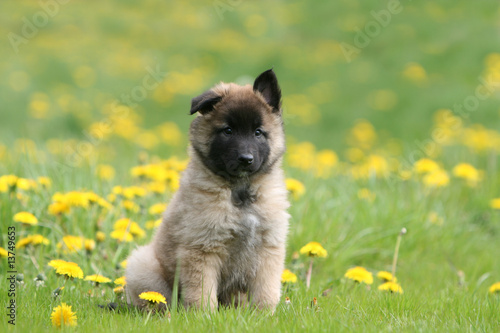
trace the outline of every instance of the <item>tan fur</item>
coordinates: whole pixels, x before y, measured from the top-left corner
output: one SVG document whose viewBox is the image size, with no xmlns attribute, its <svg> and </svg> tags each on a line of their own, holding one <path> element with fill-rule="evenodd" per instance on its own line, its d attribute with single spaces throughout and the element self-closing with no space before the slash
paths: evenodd
<svg viewBox="0 0 500 333">
<path fill-rule="evenodd" d="M 143 291 L 156 291 L 162 293 L 170 304 L 175 276 L 177 269 L 184 305 L 214 309 L 219 305 L 244 304 L 249 301 L 261 308 L 274 309 L 280 300 L 281 276 L 284 267 L 285 247 L 289 216 L 286 210 L 289 206 L 281 163 L 282 155 L 285 148 L 283 129 L 280 114 L 272 111 L 260 94 L 253 91 L 252 87 L 221 83 L 212 90 L 225 98 L 225 103 L 219 108 L 205 115 L 198 115 L 191 125 L 190 138 L 192 145 L 189 150 L 190 161 L 182 176 L 180 187 L 170 203 L 151 244 L 136 249 L 129 257 L 126 272 L 126 291 L 128 303 L 138 306 L 145 306 L 137 296 Z M 217 176 L 207 168 L 193 147 L 206 154 L 209 148 L 213 127 L 222 125 L 224 113 L 230 112 L 230 106 L 240 103 L 251 103 L 262 111 L 264 129 L 269 132 L 270 152 L 269 159 L 272 164 L 266 172 L 253 175 L 249 190 L 255 195 L 255 200 L 244 208 L 233 204 L 231 194 L 233 185 L 226 179 Z"/>
</svg>

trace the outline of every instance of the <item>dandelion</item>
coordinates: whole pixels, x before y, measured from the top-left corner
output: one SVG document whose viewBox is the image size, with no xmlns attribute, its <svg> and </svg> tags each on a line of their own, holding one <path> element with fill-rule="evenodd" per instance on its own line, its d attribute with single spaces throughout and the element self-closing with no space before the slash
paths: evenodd
<svg viewBox="0 0 500 333">
<path fill-rule="evenodd" d="M 316 242 L 312 241 L 314 242 L 310 242 L 300 249 L 300 254 L 305 254 L 311 257 L 310 264 L 308 270 L 306 274 L 306 284 L 307 290 L 310 286 L 310 282 L 312 274 L 313 258 L 316 257 L 326 257 L 327 255 L 327 251 L 322 247 L 320 243 Z"/>
<path fill-rule="evenodd" d="M 48 213 L 52 215 L 60 215 L 71 212 L 70 211 L 70 206 L 64 202 L 53 202 L 55 203 L 51 203 L 48 208 Z"/>
<path fill-rule="evenodd" d="M 423 179 L 423 183 L 428 187 L 443 187 L 449 184 L 449 177 L 447 172 L 443 170 L 439 169 L 434 171 L 433 171 L 425 175 Z"/>
<path fill-rule="evenodd" d="M 167 206 L 165 203 L 158 203 L 153 205 L 148 209 L 149 214 L 154 215 L 162 214 L 165 210 Z"/>
<path fill-rule="evenodd" d="M 145 235 L 145 231 L 135 222 L 127 218 L 123 218 L 114 223 L 114 227 L 115 231 L 122 231 L 130 233 L 133 236 L 140 237 L 138 238 L 146 236 Z M 121 233 L 119 232 L 114 234 L 116 235 L 120 235 Z M 113 233 L 111 237 L 115 238 L 117 237 L 113 237 Z M 118 238 L 116 239 L 120 239 L 122 238 Z"/>
<path fill-rule="evenodd" d="M 154 221 L 150 221 L 146 222 L 146 226 L 145 224 L 146 229 L 150 230 L 156 228 L 161 224 L 162 220 L 161 218 Z"/>
<path fill-rule="evenodd" d="M 72 306 L 67 305 L 66 303 L 62 303 L 61 305 L 53 309 L 51 316 L 51 320 L 53 325 L 59 328 L 65 326 L 77 326 L 77 319 L 76 312 L 72 312 Z"/>
<path fill-rule="evenodd" d="M 282 271 L 281 279 L 282 283 L 296 283 L 297 281 L 297 277 L 294 273 L 287 269 L 284 269 L 283 273 Z"/>
<path fill-rule="evenodd" d="M 13 218 L 14 221 L 29 225 L 34 225 L 38 224 L 38 219 L 32 214 L 28 212 L 20 212 L 16 214 L 15 214 Z"/>
<path fill-rule="evenodd" d="M 100 283 L 107 283 L 111 282 L 111 279 L 108 278 L 98 274 L 93 274 L 95 275 L 90 275 L 86 276 L 84 280 L 86 281 L 90 281 L 95 283 L 96 287 L 98 287 Z"/>
<path fill-rule="evenodd" d="M 64 248 L 64 251 L 70 253 L 76 252 L 82 249 L 84 245 L 84 238 L 79 236 L 67 235 L 63 237 L 62 241 L 57 244 L 57 248 L 59 249 Z"/>
<path fill-rule="evenodd" d="M 494 283 L 491 287 L 490 285 L 489 292 L 493 294 L 494 293 L 500 293 L 500 282 L 496 282 L 498 283 Z"/>
<path fill-rule="evenodd" d="M 124 286 L 118 286 L 114 288 L 113 291 L 115 294 L 119 295 L 124 293 Z"/>
<path fill-rule="evenodd" d="M 400 285 L 394 281 L 389 281 L 382 284 L 378 287 L 378 290 L 385 291 L 389 291 L 392 293 L 403 293 L 403 291 Z"/>
<path fill-rule="evenodd" d="M 482 178 L 481 173 L 481 172 L 471 165 L 466 163 L 460 163 L 454 167 L 452 171 L 454 176 L 458 178 L 461 178 L 467 181 L 468 185 L 472 187 L 476 185 L 481 179 Z"/>
<path fill-rule="evenodd" d="M 105 233 L 101 231 L 97 231 L 96 234 L 96 238 L 97 242 L 104 242 L 105 238 L 106 240 L 106 235 Z"/>
<path fill-rule="evenodd" d="M 31 235 L 21 239 L 17 242 L 16 247 L 17 248 L 22 248 L 27 246 L 28 245 L 37 245 L 41 244 L 43 245 L 47 245 L 51 242 L 46 238 L 39 234 L 34 234 L 36 235 Z"/>
<path fill-rule="evenodd" d="M 123 286 L 126 285 L 126 280 L 125 276 L 121 276 L 123 277 L 120 277 L 114 280 L 114 284 Z"/>
<path fill-rule="evenodd" d="M 436 171 L 440 169 L 439 165 L 434 160 L 427 158 L 423 158 L 415 162 L 414 167 L 415 172 L 419 174 L 423 174 L 432 172 Z"/>
<path fill-rule="evenodd" d="M 140 208 L 136 203 L 130 200 L 123 200 L 121 204 L 123 205 L 121 206 L 127 210 L 127 211 L 131 212 L 135 212 L 135 213 L 139 212 Z"/>
<path fill-rule="evenodd" d="M 500 198 L 495 198 L 490 201 L 490 206 L 493 210 L 494 209 L 500 210 Z"/>
<path fill-rule="evenodd" d="M 379 271 L 377 274 L 377 278 L 385 282 L 389 282 L 391 281 L 396 282 L 397 280 L 397 278 L 393 276 L 390 272 L 384 271 Z"/>
<path fill-rule="evenodd" d="M 48 177 L 38 177 L 37 180 L 38 182 L 43 188 L 48 189 L 51 187 L 52 183 L 51 179 Z"/>
<path fill-rule="evenodd" d="M 300 249 L 300 254 L 305 254 L 309 256 L 310 257 L 326 257 L 327 255 L 327 251 L 322 247 L 320 243 L 316 242 L 310 242 Z"/>
<path fill-rule="evenodd" d="M 84 242 L 84 246 L 85 250 L 89 252 L 95 249 L 96 243 L 94 240 L 90 239 L 85 239 Z"/>
<path fill-rule="evenodd" d="M 134 239 L 132 234 L 126 230 L 122 229 L 117 229 L 119 230 L 115 230 L 110 234 L 111 238 L 116 239 L 120 242 L 126 241 L 124 242 L 130 242 Z"/>
<path fill-rule="evenodd" d="M 151 291 L 147 292 L 144 292 L 140 294 L 139 293 L 139 298 L 140 298 L 149 302 L 149 304 L 153 305 L 155 303 L 161 304 L 160 303 L 166 304 L 166 300 L 164 296 L 161 294 L 157 292 Z"/>
<path fill-rule="evenodd" d="M 83 272 L 79 266 L 75 263 L 71 262 L 60 261 L 56 262 L 50 261 L 49 266 L 52 262 L 52 267 L 56 268 L 56 273 L 63 276 L 73 279 L 74 278 L 83 279 Z"/>
<path fill-rule="evenodd" d="M 2 247 L 0 247 L 0 257 L 5 258 L 3 257 L 8 257 L 8 251 L 7 251 Z"/>
<path fill-rule="evenodd" d="M 288 177 L 285 181 L 287 190 L 289 191 L 294 199 L 297 200 L 305 193 L 305 186 L 299 181 L 295 179 L 289 178 Z"/>
<path fill-rule="evenodd" d="M 127 260 L 123 260 L 119 265 L 124 269 L 126 269 L 127 265 Z"/>
<path fill-rule="evenodd" d="M 344 276 L 345 277 L 359 283 L 363 282 L 369 285 L 373 284 L 373 277 L 372 273 L 368 271 L 363 267 L 357 266 L 358 267 L 351 268 L 347 270 Z"/>
</svg>

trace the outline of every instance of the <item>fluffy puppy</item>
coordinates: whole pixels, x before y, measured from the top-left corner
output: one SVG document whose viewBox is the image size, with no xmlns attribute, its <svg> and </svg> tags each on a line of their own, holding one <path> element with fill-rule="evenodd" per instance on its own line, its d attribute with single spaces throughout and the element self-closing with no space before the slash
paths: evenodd
<svg viewBox="0 0 500 333">
<path fill-rule="evenodd" d="M 253 85 L 242 86 L 232 83 L 221 83 L 192 100 L 190 114 L 199 113 L 191 123 L 189 135 L 191 144 L 189 148 L 190 161 L 182 176 L 179 189 L 175 194 L 164 214 L 163 220 L 150 244 L 134 250 L 129 257 L 126 272 L 126 291 L 128 303 L 141 307 L 146 303 L 137 296 L 144 291 L 155 291 L 163 294 L 170 304 L 176 273 L 179 278 L 178 290 L 185 306 L 191 306 L 214 309 L 219 305 L 244 304 L 249 301 L 259 307 L 274 310 L 280 299 L 281 275 L 284 267 L 285 249 L 289 215 L 286 210 L 289 206 L 283 172 L 281 168 L 285 145 L 281 105 L 281 93 L 275 73 L 270 69 L 258 76 Z"/>
</svg>

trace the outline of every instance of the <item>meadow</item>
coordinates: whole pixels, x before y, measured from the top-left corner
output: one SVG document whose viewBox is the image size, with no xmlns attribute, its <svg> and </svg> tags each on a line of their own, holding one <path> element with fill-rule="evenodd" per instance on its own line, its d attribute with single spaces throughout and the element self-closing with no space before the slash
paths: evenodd
<svg viewBox="0 0 500 333">
<path fill-rule="evenodd" d="M 82 332 L 133 331 L 284 332 L 379 331 L 470 331 L 499 332 L 500 324 L 500 34 L 498 1 L 373 1 L 345 0 L 333 2 L 220 0 L 215 2 L 46 0 L 38 2 L 21 1 L 0 3 L 0 102 L 0 269 L 1 331 L 59 331 L 61 304 L 68 304 L 61 330 Z M 250 308 L 222 308 L 212 313 L 169 305 L 168 314 L 142 313 L 126 307 L 114 312 L 98 307 L 113 302 L 123 305 L 125 259 L 132 249 L 150 241 L 186 167 L 190 100 L 221 80 L 250 84 L 258 73 L 273 67 L 281 84 L 287 144 L 284 166 L 290 197 L 290 224 L 282 298 L 275 314 Z M 303 247 L 314 241 L 313 252 Z M 398 242 L 397 265 L 393 263 Z"/>
</svg>

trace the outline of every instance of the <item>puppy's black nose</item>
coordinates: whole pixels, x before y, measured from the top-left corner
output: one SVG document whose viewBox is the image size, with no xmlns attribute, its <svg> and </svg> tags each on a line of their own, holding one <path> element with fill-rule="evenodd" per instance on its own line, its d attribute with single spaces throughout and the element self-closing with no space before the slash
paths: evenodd
<svg viewBox="0 0 500 333">
<path fill-rule="evenodd" d="M 249 165 L 253 163 L 253 155 L 248 153 L 249 154 L 241 154 L 238 158 L 239 162 L 243 165 Z"/>
</svg>

